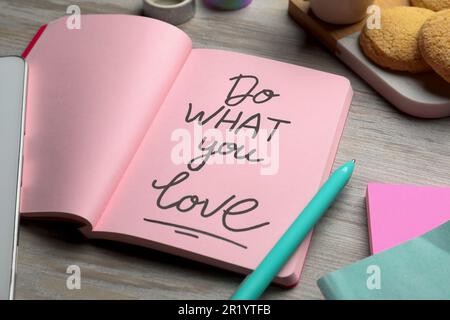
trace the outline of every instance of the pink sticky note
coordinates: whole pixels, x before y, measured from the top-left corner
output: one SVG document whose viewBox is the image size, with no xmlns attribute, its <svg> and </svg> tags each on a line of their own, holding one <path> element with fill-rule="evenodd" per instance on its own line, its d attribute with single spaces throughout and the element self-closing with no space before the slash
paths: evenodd
<svg viewBox="0 0 450 320">
<path fill-rule="evenodd" d="M 424 186 L 398 185 L 374 183 L 369 183 L 367 190 L 366 202 L 369 225 L 369 229 L 371 249 L 372 254 L 388 249 L 410 240 L 419 236 L 450 220 L 450 188 Z"/>
</svg>

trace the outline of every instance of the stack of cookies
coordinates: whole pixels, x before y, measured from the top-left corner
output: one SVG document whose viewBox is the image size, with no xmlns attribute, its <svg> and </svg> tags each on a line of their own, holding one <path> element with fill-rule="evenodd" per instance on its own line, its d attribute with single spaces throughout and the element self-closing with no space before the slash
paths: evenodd
<svg viewBox="0 0 450 320">
<path fill-rule="evenodd" d="M 367 24 L 361 32 L 360 44 L 367 57 L 380 66 L 393 70 L 415 73 L 427 72 L 433 70 L 450 83 L 450 0 L 411 0 L 412 7 L 398 7 L 382 9 L 380 28 L 368 28 Z"/>
</svg>

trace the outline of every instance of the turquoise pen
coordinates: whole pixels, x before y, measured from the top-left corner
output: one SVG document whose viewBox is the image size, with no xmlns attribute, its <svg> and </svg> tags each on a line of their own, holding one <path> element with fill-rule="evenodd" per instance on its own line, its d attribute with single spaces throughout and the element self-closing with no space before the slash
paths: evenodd
<svg viewBox="0 0 450 320">
<path fill-rule="evenodd" d="M 249 275 L 245 279 L 235 293 L 231 296 L 230 300 L 251 300 L 258 299 L 276 276 L 304 239 L 327 210 L 349 181 L 353 172 L 356 161 L 352 160 L 339 167 L 329 178 L 314 197 L 279 240 L 254 271 Z"/>
</svg>

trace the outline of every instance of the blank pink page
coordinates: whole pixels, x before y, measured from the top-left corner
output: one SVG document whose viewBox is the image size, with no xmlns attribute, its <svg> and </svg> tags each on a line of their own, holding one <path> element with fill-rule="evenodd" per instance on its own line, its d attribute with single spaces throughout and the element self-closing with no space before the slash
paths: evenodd
<svg viewBox="0 0 450 320">
<path fill-rule="evenodd" d="M 66 27 L 66 17 L 50 23 L 27 58 L 29 66 L 29 76 L 22 203 L 21 212 L 33 216 L 65 213 L 77 216 L 93 224 L 104 208 L 183 64 L 191 48 L 190 39 L 177 28 L 159 21 L 142 17 L 122 15 L 81 15 L 81 30 L 71 30 Z"/>
<path fill-rule="evenodd" d="M 369 183 L 366 196 L 371 248 L 373 254 L 393 247 L 422 235 L 427 232 L 450 220 L 450 188 L 422 186 Z"/>
<path fill-rule="evenodd" d="M 191 53 L 186 63 L 102 217 L 94 230 L 115 239 L 126 239 L 129 234 L 135 242 L 240 272 L 253 270 L 314 195 L 330 172 L 351 99 L 351 88 L 347 79 L 338 76 L 283 63 L 226 51 L 195 49 Z M 232 155 L 227 155 L 221 164 L 219 152 L 211 156 L 204 166 L 197 170 L 188 169 L 189 156 L 184 163 L 176 157 L 184 153 L 180 148 L 181 136 L 195 138 L 194 131 L 200 127 L 184 121 L 190 104 L 194 113 L 205 111 L 205 118 L 217 114 L 201 128 L 205 130 L 215 127 L 219 118 L 229 109 L 226 120 L 241 118 L 233 130 L 254 114 L 260 114 L 260 133 L 253 139 L 254 128 L 243 129 L 236 135 L 228 130 L 234 127 L 232 123 L 221 123 L 217 129 L 223 136 L 230 132 L 229 142 L 242 134 L 249 134 L 249 141 L 257 141 L 256 150 L 263 161 L 257 163 L 243 160 L 237 163 Z M 276 280 L 285 286 L 297 283 L 311 238 L 307 238 Z M 276 96 L 265 102 L 264 94 L 258 95 L 255 103 L 250 97 L 239 103 L 239 95 L 255 84 L 256 80 L 248 78 L 237 86 L 228 105 L 225 101 L 235 83 L 232 78 L 240 75 L 257 77 L 259 82 L 251 94 L 271 89 Z M 274 124 L 269 118 L 287 120 L 291 124 L 281 124 L 272 139 L 279 139 L 279 154 L 273 149 L 271 154 L 263 152 L 268 145 L 262 130 L 271 132 Z M 156 180 L 156 186 L 165 185 L 182 172 L 188 173 L 188 177 L 165 193 L 159 207 L 157 203 L 162 191 L 151 185 Z M 272 161 L 274 171 L 262 173 L 262 167 L 270 168 L 268 158 Z M 165 208 L 187 196 L 180 207 Z M 207 208 L 202 216 L 202 206 L 197 203 L 208 199 Z M 189 143 L 192 149 L 198 151 L 198 143 Z M 248 143 L 237 144 L 247 146 L 246 151 L 252 150 Z M 248 199 L 256 200 L 259 204 L 255 206 Z M 222 141 L 218 134 L 215 141 Z"/>
</svg>

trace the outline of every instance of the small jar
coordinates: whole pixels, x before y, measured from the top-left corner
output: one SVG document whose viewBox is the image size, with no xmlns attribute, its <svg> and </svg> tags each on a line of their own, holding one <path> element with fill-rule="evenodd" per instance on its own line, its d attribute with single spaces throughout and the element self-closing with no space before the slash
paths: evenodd
<svg viewBox="0 0 450 320">
<path fill-rule="evenodd" d="M 334 24 L 350 24 L 358 22 L 364 19 L 367 15 L 367 8 L 374 3 L 374 0 L 310 0 L 310 5 L 313 12 L 317 17 L 326 22 Z"/>
<path fill-rule="evenodd" d="M 235 10 L 243 8 L 249 5 L 252 1 L 253 0 L 204 0 L 205 3 L 208 7 L 216 9 L 225 10 Z"/>
</svg>

